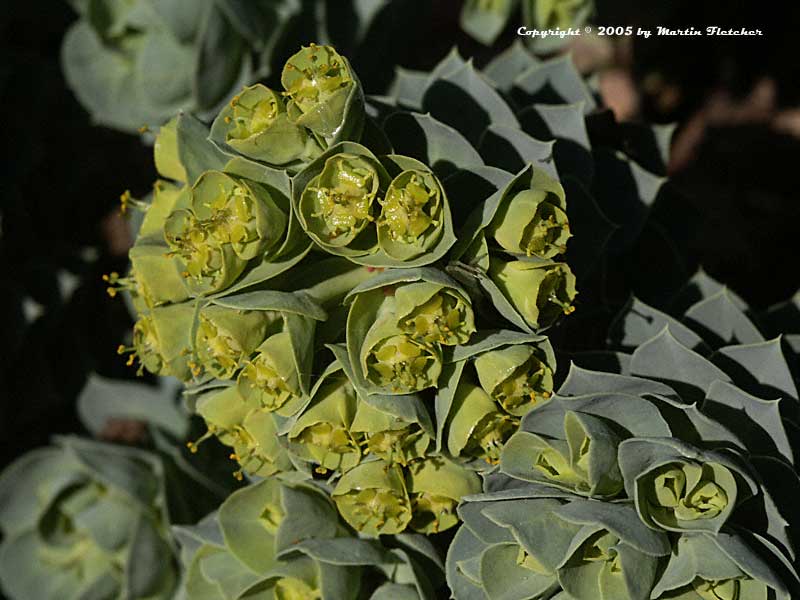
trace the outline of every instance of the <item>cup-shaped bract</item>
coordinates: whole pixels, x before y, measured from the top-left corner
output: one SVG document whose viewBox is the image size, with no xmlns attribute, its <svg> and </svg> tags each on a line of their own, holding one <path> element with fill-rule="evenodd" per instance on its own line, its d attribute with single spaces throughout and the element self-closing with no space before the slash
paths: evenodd
<svg viewBox="0 0 800 600">
<path fill-rule="evenodd" d="M 346 256 L 353 256 L 374 251 L 376 242 L 372 224 L 375 220 L 374 209 L 385 176 L 382 168 L 374 157 L 366 149 L 355 146 L 352 152 L 334 152 L 328 153 L 310 165 L 307 174 L 311 175 L 301 192 L 296 206 L 299 219 L 305 230 L 316 243 L 329 252 Z"/>
<path fill-rule="evenodd" d="M 235 281 L 253 259 L 272 255 L 281 248 L 286 235 L 289 217 L 275 202 L 266 188 L 258 183 L 239 178 L 217 171 L 206 171 L 194 184 L 189 208 L 175 210 L 167 218 L 164 229 L 165 240 L 172 251 L 184 265 L 187 284 L 194 294 L 205 295 L 224 290 Z"/>
<path fill-rule="evenodd" d="M 355 466 L 361 460 L 361 450 L 357 439 L 351 429 L 358 401 L 355 390 L 349 380 L 339 371 L 326 377 L 314 391 L 310 403 L 300 414 L 294 423 L 288 435 L 294 453 L 304 460 L 316 464 L 319 471 L 324 473 L 331 470 L 344 472 Z"/>
<path fill-rule="evenodd" d="M 574 311 L 573 301 L 577 293 L 575 276 L 565 263 L 520 260 L 508 261 L 492 258 L 490 263 L 489 276 L 515 309 L 533 330 L 549 327 L 562 314 L 569 314 Z"/>
<path fill-rule="evenodd" d="M 367 393 L 406 394 L 436 386 L 442 369 L 442 347 L 466 342 L 475 329 L 473 312 L 468 295 L 451 279 L 440 271 L 429 267 L 414 269 L 395 269 L 384 272 L 355 288 L 346 300 L 351 302 L 347 326 L 347 349 L 357 382 Z"/>
<path fill-rule="evenodd" d="M 480 479 L 475 472 L 440 456 L 432 456 L 421 460 L 415 461 L 408 466 L 406 482 L 412 509 L 412 518 L 409 524 L 411 529 L 424 534 L 436 533 L 447 530 L 457 524 L 459 519 L 455 509 L 461 498 L 481 491 Z"/>
<path fill-rule="evenodd" d="M 355 416 L 349 430 L 359 437 L 365 454 L 373 455 L 390 462 L 406 466 L 410 461 L 424 457 L 432 441 L 431 433 L 420 420 L 408 420 L 387 410 L 383 410 L 371 404 L 369 398 L 359 398 Z M 417 397 L 409 402 L 420 401 Z"/>
<path fill-rule="evenodd" d="M 737 464 L 736 456 L 720 452 L 703 451 L 678 440 L 670 439 L 659 440 L 631 439 L 620 444 L 619 459 L 627 488 L 643 521 L 652 527 L 669 531 L 686 532 L 699 531 L 718 532 L 730 516 L 737 504 L 751 495 L 753 490 L 750 477 L 742 464 Z"/>
<path fill-rule="evenodd" d="M 191 345 L 190 335 L 195 319 L 195 307 L 193 303 L 185 302 L 184 303 L 158 306 L 140 314 L 133 328 L 133 347 L 129 349 L 122 346 L 119 349 L 120 354 L 131 350 L 129 364 L 133 364 L 133 359 L 137 358 L 143 368 L 154 374 L 172 376 L 185 381 L 192 377 L 190 361 Z"/>
<path fill-rule="evenodd" d="M 512 254 L 523 254 L 529 257 L 533 256 L 543 259 L 550 259 L 565 252 L 567 241 L 571 237 L 566 209 L 565 193 L 561 185 L 541 169 L 531 168 L 512 181 L 497 199 L 494 215 L 485 231 L 486 235 L 493 240 L 504 250 Z"/>
<path fill-rule="evenodd" d="M 417 339 L 398 325 L 394 296 L 385 296 L 383 290 L 370 290 L 358 294 L 352 302 L 348 319 L 348 350 L 352 352 L 350 357 L 355 369 L 360 371 L 366 385 L 377 391 L 393 394 L 404 394 L 416 392 L 436 385 L 442 364 L 441 351 L 437 344 L 429 344 Z M 369 328 L 355 327 L 356 320 Z"/>
<path fill-rule="evenodd" d="M 14 462 L 0 475 L 0 529 L 4 538 L 0 548 L 0 583 L 7 594 L 16 600 L 61 600 L 65 598 L 148 598 L 166 600 L 172 598 L 179 577 L 169 535 L 163 481 L 163 466 L 156 457 L 144 451 L 73 438 L 63 438 L 54 446 L 33 451 Z"/>
<path fill-rule="evenodd" d="M 287 112 L 285 102 L 281 95 L 261 84 L 256 84 L 246 88 L 235 96 L 220 112 L 212 126 L 211 137 L 225 143 L 243 156 L 276 166 L 283 166 L 305 160 L 319 151 L 314 140 L 306 132 L 304 128 L 291 121 Z"/>
<path fill-rule="evenodd" d="M 453 456 L 470 459 L 480 458 L 490 464 L 496 464 L 499 460 L 503 446 L 512 434 L 518 430 L 519 419 L 504 412 L 482 388 L 464 379 L 458 384 L 448 416 L 446 444 L 448 452 Z"/>
<path fill-rule="evenodd" d="M 249 401 L 242 397 L 235 385 L 208 392 L 197 400 L 196 411 L 204 420 L 209 432 L 215 435 L 220 442 L 232 448 L 231 458 L 237 461 L 241 469 L 234 474 L 238 479 L 243 472 L 250 475 L 266 477 L 292 468 L 287 451 L 279 441 L 276 422 L 273 415 L 253 401 Z"/>
<path fill-rule="evenodd" d="M 443 285 L 441 283 L 422 280 L 394 287 L 395 311 L 399 328 L 415 339 L 424 343 L 446 346 L 465 344 L 476 330 L 473 311 L 468 296 L 460 289 Z"/>
<path fill-rule="evenodd" d="M 396 175 L 389 185 L 384 197 L 380 199 L 381 211 L 377 221 L 378 241 L 382 250 L 391 258 L 400 261 L 412 260 L 431 250 L 442 238 L 445 226 L 446 214 L 449 220 L 449 209 L 444 191 L 435 174 L 421 164 L 414 168 L 409 168 Z"/>
<path fill-rule="evenodd" d="M 188 178 L 185 168 L 180 159 L 178 146 L 177 117 L 174 117 L 160 127 L 155 139 L 153 155 L 156 169 L 159 175 L 165 178 L 181 182 L 186 182 Z"/>
<path fill-rule="evenodd" d="M 211 304 L 202 308 L 199 312 L 195 338 L 195 354 L 199 369 L 219 379 L 232 379 L 238 370 L 264 340 L 269 324 L 277 318 L 269 311 L 241 310 Z"/>
<path fill-rule="evenodd" d="M 151 244 L 141 243 L 132 247 L 129 252 L 131 267 L 128 277 L 135 304 L 143 310 L 164 304 L 183 302 L 189 298 L 189 293 L 177 261 L 162 244 Z M 109 282 L 114 285 L 118 283 L 113 273 Z"/>
<path fill-rule="evenodd" d="M 555 360 L 549 344 L 536 345 L 532 344 L 519 344 L 491 350 L 480 355 L 475 360 L 475 369 L 482 388 L 507 412 L 516 416 L 522 416 L 534 407 L 546 402 L 553 393 L 553 376 L 555 368 Z"/>
<path fill-rule="evenodd" d="M 244 397 L 255 402 L 268 411 L 274 411 L 283 416 L 293 415 L 301 408 L 309 390 L 309 381 L 313 355 L 315 322 L 310 316 L 291 312 L 267 311 L 268 325 L 265 339 L 255 350 L 250 359 L 245 362 L 237 378 L 237 386 Z"/>
<path fill-rule="evenodd" d="M 180 207 L 187 208 L 191 200 L 191 188 L 186 185 L 175 184 L 162 180 L 156 180 L 153 185 L 153 190 L 150 203 L 144 206 L 144 215 L 137 234 L 137 244 L 142 241 L 163 243 L 163 230 L 166 219 L 173 210 Z M 143 205 L 136 204 L 137 208 Z"/>
<path fill-rule="evenodd" d="M 287 109 L 289 117 L 297 125 L 307 128 L 327 143 L 344 139 L 357 139 L 363 126 L 364 116 L 364 99 L 361 87 L 346 58 L 340 55 L 330 46 L 312 44 L 303 48 L 286 61 L 281 76 L 281 82 L 288 98 Z"/>
<path fill-rule="evenodd" d="M 355 529 L 360 533 L 369 536 L 399 533 L 407 527 L 412 517 L 411 504 L 401 466 L 380 460 L 363 462 L 343 475 L 332 492 L 332 496 L 342 517 Z"/>
</svg>

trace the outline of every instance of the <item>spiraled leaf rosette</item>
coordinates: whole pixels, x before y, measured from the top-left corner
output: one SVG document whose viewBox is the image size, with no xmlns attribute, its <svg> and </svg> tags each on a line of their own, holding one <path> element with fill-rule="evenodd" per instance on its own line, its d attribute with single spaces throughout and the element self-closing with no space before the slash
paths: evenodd
<svg viewBox="0 0 800 600">
<path fill-rule="evenodd" d="M 0 582 L 8 596 L 20 600 L 60 600 L 65 598 L 114 597 L 147 598 L 166 600 L 172 598 L 178 580 L 178 571 L 168 527 L 162 463 L 153 455 L 141 450 L 73 438 L 62 438 L 53 446 L 26 454 L 8 467 L 0 477 L 0 528 L 4 536 L 0 549 Z"/>
<path fill-rule="evenodd" d="M 210 515 L 197 526 L 176 528 L 177 537 L 183 548 L 183 559 L 186 570 L 184 589 L 186 596 L 216 599 L 266 597 L 297 599 L 314 598 L 329 600 L 356 597 L 359 586 L 361 562 L 341 550 L 350 550 L 357 541 L 349 538 L 336 542 L 345 532 L 338 522 L 335 511 L 326 495 L 312 484 L 286 479 L 270 478 L 234 492 L 221 506 L 218 513 Z M 333 559 L 338 547 L 341 556 Z"/>
<path fill-rule="evenodd" d="M 520 430 L 509 439 L 502 453 L 500 467 L 502 471 L 517 479 L 546 484 L 578 494 L 594 497 L 613 498 L 623 491 L 624 484 L 618 461 L 618 446 L 623 439 L 634 436 L 670 436 L 671 432 L 656 406 L 646 401 L 622 395 L 616 397 L 610 395 L 570 399 L 556 397 L 546 404 L 534 409 L 523 418 Z"/>
<path fill-rule="evenodd" d="M 570 597 L 582 600 L 648 598 L 641 590 L 650 590 L 656 578 L 659 561 L 669 554 L 670 547 L 666 535 L 651 530 L 637 520 L 631 506 L 584 501 L 542 486 L 532 485 L 468 497 L 458 509 L 464 523 L 452 543 L 447 556 L 448 583 L 456 598 L 471 598 L 481 591 L 489 598 L 508 596 L 541 599 L 548 598 L 561 587 Z"/>
<path fill-rule="evenodd" d="M 787 600 L 792 596 L 778 575 L 782 566 L 780 557 L 772 553 L 768 543 L 764 540 L 753 540 L 741 535 L 740 531 L 730 530 L 716 536 L 700 533 L 684 535 L 679 538 L 661 577 L 652 592 L 654 597 L 667 600 L 756 600 L 764 598 L 775 598 L 779 600 Z"/>
<path fill-rule="evenodd" d="M 683 442 L 670 439 L 634 439 L 621 443 L 619 459 L 629 496 L 633 497 L 642 520 L 651 527 L 680 532 L 706 531 L 715 533 L 720 530 L 732 513 L 735 507 L 753 493 L 755 485 L 743 462 L 731 451 L 703 451 Z"/>
</svg>

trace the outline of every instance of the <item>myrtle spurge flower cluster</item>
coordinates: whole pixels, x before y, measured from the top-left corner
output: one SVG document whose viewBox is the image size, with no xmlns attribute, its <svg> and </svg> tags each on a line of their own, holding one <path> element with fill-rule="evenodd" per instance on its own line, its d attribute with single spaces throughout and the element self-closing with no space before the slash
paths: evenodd
<svg viewBox="0 0 800 600">
<path fill-rule="evenodd" d="M 128 273 L 107 275 L 111 296 L 123 291 L 138 315 L 129 345 L 119 347 L 136 369 L 181 380 L 184 404 L 205 424 L 205 433 L 187 445 L 193 454 L 212 437 L 226 447 L 227 467 L 242 486 L 197 525 L 173 528 L 181 549 L 180 593 L 186 598 L 324 600 L 454 597 L 458 600 L 722 600 L 789 599 L 798 593 L 791 493 L 800 487 L 794 467 L 798 393 L 778 341 L 767 342 L 728 292 L 713 290 L 679 317 L 665 315 L 634 299 L 614 324 L 607 349 L 557 364 L 550 337 L 568 330 L 582 283 L 596 262 L 614 260 L 644 229 L 642 211 L 628 211 L 625 194 L 633 188 L 641 205 L 651 203 L 663 180 L 619 152 L 591 145 L 586 124 L 599 113 L 596 101 L 567 59 L 539 62 L 517 43 L 480 72 L 453 52 L 428 74 L 400 70 L 388 96 L 366 97 L 351 63 L 331 46 L 311 44 L 287 59 L 276 90 L 259 83 L 240 90 L 205 121 L 183 112 L 159 130 L 153 154 L 160 178 L 147 200 L 124 195 L 124 206 L 144 210 Z M 558 21 L 581 3 L 536 3 L 542 19 Z M 99 541 L 77 520 L 69 531 L 81 549 Z M 503 3 L 467 3 L 466 11 L 505 9 Z M 174 584 L 166 571 L 152 595 Z M 62 513 L 71 519 L 83 510 L 69 502 Z M 102 485 L 90 501 L 106 500 Z M 602 213 L 607 208 L 620 222 L 620 228 Z"/>
</svg>

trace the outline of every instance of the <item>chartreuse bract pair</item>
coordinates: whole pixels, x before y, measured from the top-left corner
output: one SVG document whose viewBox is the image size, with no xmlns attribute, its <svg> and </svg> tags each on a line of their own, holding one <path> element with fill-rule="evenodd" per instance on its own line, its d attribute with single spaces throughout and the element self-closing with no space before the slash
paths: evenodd
<svg viewBox="0 0 800 600">
<path fill-rule="evenodd" d="M 797 598 L 796 508 L 793 504 L 800 484 L 795 466 L 798 393 L 778 338 L 767 341 L 739 298 L 700 273 L 689 286 L 695 301 L 676 318 L 634 299 L 610 328 L 610 350 L 605 355 L 575 356 L 578 363 L 605 365 L 605 369 L 593 370 L 573 364 L 565 382 L 549 402 L 528 412 L 501 452 L 499 469 L 485 478 L 484 493 L 466 498 L 457 510 L 464 521 L 447 553 L 447 578 L 455 599 L 499 598 L 740 600 Z"/>
</svg>

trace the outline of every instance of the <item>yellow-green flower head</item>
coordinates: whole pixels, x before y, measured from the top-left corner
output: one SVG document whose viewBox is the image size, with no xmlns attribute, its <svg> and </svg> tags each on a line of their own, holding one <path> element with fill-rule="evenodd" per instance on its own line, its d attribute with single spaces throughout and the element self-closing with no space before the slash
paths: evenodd
<svg viewBox="0 0 800 600">
<path fill-rule="evenodd" d="M 510 436 L 518 429 L 519 419 L 502 411 L 483 389 L 463 380 L 457 388 L 450 411 L 447 438 L 447 447 L 450 454 L 455 457 L 472 458 L 480 458 L 491 464 L 495 464 L 499 461 L 502 448 Z"/>
<path fill-rule="evenodd" d="M 509 413 L 516 416 L 522 416 L 535 406 L 547 401 L 551 397 L 553 389 L 553 368 L 547 364 L 547 357 L 533 346 L 517 344 L 483 353 L 475 359 L 475 368 L 482 388 Z"/>
<path fill-rule="evenodd" d="M 490 263 L 489 276 L 531 328 L 538 329 L 549 326 L 562 314 L 569 314 L 574 311 L 573 301 L 577 293 L 575 286 L 575 277 L 568 266 L 564 263 L 525 261 L 508 261 L 492 258 Z"/>
<path fill-rule="evenodd" d="M 236 143 L 252 138 L 266 131 L 276 120 L 280 114 L 285 113 L 285 106 L 281 97 L 260 83 L 246 88 L 241 94 L 234 97 L 230 102 L 231 112 L 227 121 L 229 126 L 225 140 L 235 148 Z"/>
<path fill-rule="evenodd" d="M 129 253 L 131 264 L 131 271 L 128 279 L 133 283 L 134 293 L 144 301 L 145 306 L 152 307 L 168 303 L 178 303 L 188 299 L 189 295 L 178 265 L 173 257 L 168 256 L 163 245 L 141 245 L 133 246 Z"/>
<path fill-rule="evenodd" d="M 290 117 L 299 125 L 307 127 L 319 135 L 326 136 L 334 134 L 341 126 L 344 119 L 348 100 L 356 84 L 347 61 L 331 47 L 312 44 L 310 47 L 304 48 L 288 59 L 282 72 L 281 82 L 289 99 L 288 109 Z"/>
<path fill-rule="evenodd" d="M 209 305 L 200 311 L 195 341 L 195 351 L 198 363 L 198 368 L 220 379 L 231 379 L 235 373 L 252 354 L 264 339 L 271 318 L 267 311 L 248 311 L 232 309 L 213 305 Z"/>
<path fill-rule="evenodd" d="M 366 455 L 374 455 L 384 460 L 405 466 L 412 460 L 423 457 L 431 442 L 431 438 L 418 422 L 409 422 L 396 416 L 380 410 L 362 399 L 358 405 L 350 430 L 354 434 L 362 437 L 361 444 Z"/>
<path fill-rule="evenodd" d="M 157 375 L 173 376 L 184 381 L 191 379 L 191 372 L 189 363 L 190 343 L 189 336 L 194 318 L 194 307 L 187 303 L 156 307 L 141 315 L 133 327 L 133 348 L 119 347 L 118 353 L 131 352 L 128 364 L 132 365 L 137 357 L 143 368 Z"/>
<path fill-rule="evenodd" d="M 395 309 L 399 327 L 415 339 L 428 344 L 454 345 L 467 343 L 471 335 L 475 330 L 473 311 L 468 299 L 457 290 L 425 281 L 421 281 L 398 286 L 394 291 Z"/>
<path fill-rule="evenodd" d="M 165 238 L 170 248 L 186 266 L 185 275 L 190 286 L 198 293 L 211 293 L 228 287 L 244 270 L 249 260 L 263 256 L 278 247 L 285 234 L 288 217 L 274 202 L 265 188 L 256 183 L 238 179 L 217 171 L 208 171 L 200 177 L 193 187 L 191 208 L 174 210 L 165 222 Z"/>
<path fill-rule="evenodd" d="M 425 534 L 436 533 L 447 530 L 457 524 L 459 519 L 455 509 L 463 496 L 480 493 L 481 489 L 481 481 L 476 473 L 445 458 L 436 456 L 413 462 L 407 469 L 407 486 L 412 508 L 412 519 L 409 525 L 411 529 Z"/>
<path fill-rule="evenodd" d="M 421 255 L 434 245 L 441 236 L 443 228 L 443 207 L 444 201 L 442 189 L 435 175 L 427 171 L 419 170 L 405 170 L 393 179 L 384 198 L 379 201 L 382 207 L 378 223 L 378 237 L 380 245 L 389 256 L 401 260 L 409 260 Z"/>
<path fill-rule="evenodd" d="M 229 286 L 244 270 L 246 262 L 238 259 L 231 247 L 221 244 L 218 239 L 210 234 L 208 226 L 194 216 L 190 210 L 180 209 L 170 214 L 165 224 L 165 238 L 170 249 L 181 261 L 184 267 L 182 274 L 190 288 L 196 293 L 217 291 Z"/>
<path fill-rule="evenodd" d="M 323 246 L 342 248 L 351 244 L 360 233 L 374 220 L 372 205 L 379 191 L 379 177 L 376 168 L 367 157 L 347 153 L 339 153 L 327 158 L 321 172 L 309 181 L 300 199 L 299 207 L 306 224 L 309 235 Z"/>
<path fill-rule="evenodd" d="M 226 144 L 245 156 L 274 165 L 282 165 L 305 159 L 315 152 L 316 147 L 303 128 L 290 121 L 283 98 L 277 93 L 261 84 L 256 84 L 246 88 L 232 100 L 219 114 L 212 127 L 212 138 L 223 137 Z"/>
<path fill-rule="evenodd" d="M 533 15 L 532 23 L 536 28 L 545 30 L 558 28 L 565 29 L 582 25 L 591 12 L 594 4 L 592 0 L 528 0 L 528 4 L 533 6 L 533 9 L 528 11 Z"/>
<path fill-rule="evenodd" d="M 398 333 L 381 339 L 371 346 L 364 356 L 365 370 L 368 380 L 378 386 L 389 387 L 396 393 L 412 393 L 435 385 L 441 372 L 441 355 L 439 349 L 418 341 L 406 333 Z"/>
<path fill-rule="evenodd" d="M 309 406 L 296 421 L 289 433 L 289 440 L 298 446 L 295 451 L 302 458 L 318 465 L 319 471 L 336 470 L 346 471 L 360 462 L 361 454 L 359 444 L 350 429 L 356 411 L 357 399 L 355 389 L 345 376 L 333 376 L 324 382 L 315 393 Z"/>
<path fill-rule="evenodd" d="M 411 505 L 401 467 L 380 460 L 376 460 L 362 463 L 344 474 L 331 495 L 342 517 L 360 533 L 370 536 L 399 533 L 407 527 L 412 517 Z"/>
<path fill-rule="evenodd" d="M 197 413 L 205 420 L 209 433 L 216 436 L 222 443 L 232 448 L 231 458 L 239 463 L 240 469 L 233 474 L 240 479 L 244 471 L 250 475 L 266 477 L 292 468 L 286 449 L 279 443 L 275 421 L 270 413 L 245 400 L 238 392 L 234 385 L 202 396 L 197 404 Z M 190 449 L 196 450 L 198 443 L 189 444 Z"/>
<path fill-rule="evenodd" d="M 550 201 L 555 197 L 544 190 L 536 189 L 527 189 L 518 192 L 502 205 L 487 231 L 502 248 L 511 253 L 520 253 L 545 259 L 552 258 L 566 251 L 567 240 L 571 237 L 567 215 L 561 207 Z"/>
<path fill-rule="evenodd" d="M 291 348 L 291 336 L 286 330 L 269 336 L 257 349 L 255 357 L 245 363 L 237 379 L 237 385 L 244 398 L 252 399 L 267 410 L 293 414 L 302 398 L 302 391 L 299 377 Z"/>
</svg>

